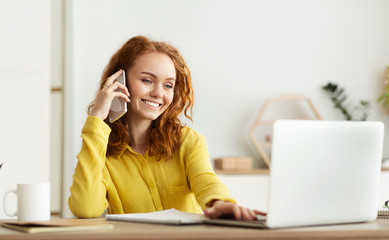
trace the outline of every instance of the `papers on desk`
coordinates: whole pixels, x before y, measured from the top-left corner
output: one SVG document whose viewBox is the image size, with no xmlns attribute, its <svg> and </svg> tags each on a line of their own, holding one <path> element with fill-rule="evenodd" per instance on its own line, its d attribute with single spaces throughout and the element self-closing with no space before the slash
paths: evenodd
<svg viewBox="0 0 389 240">
<path fill-rule="evenodd" d="M 86 230 L 107 229 L 112 229 L 114 225 L 110 224 L 105 224 L 90 222 L 86 220 L 82 219 L 54 219 L 47 221 L 40 221 L 24 222 L 12 221 L 0 222 L 0 225 L 3 227 L 12 229 L 32 234 L 37 233 L 57 232 L 72 231 Z"/>
<path fill-rule="evenodd" d="M 246 221 L 230 219 L 210 219 L 206 217 L 202 214 L 190 213 L 181 211 L 174 209 L 168 209 L 168 210 L 146 213 L 122 214 L 107 214 L 106 217 L 107 220 L 121 221 L 136 222 L 148 223 L 165 224 L 182 225 L 191 224 L 208 224 L 225 225 L 241 227 L 268 228 L 266 227 L 264 219 L 257 220 L 253 221 Z"/>
<path fill-rule="evenodd" d="M 106 217 L 107 220 L 122 221 L 138 222 L 149 223 L 172 224 L 176 225 L 189 224 L 201 224 L 206 222 L 207 218 L 202 214 L 190 213 L 181 211 L 174 209 L 165 210 L 156 212 L 143 213 L 123 214 L 107 214 Z"/>
</svg>

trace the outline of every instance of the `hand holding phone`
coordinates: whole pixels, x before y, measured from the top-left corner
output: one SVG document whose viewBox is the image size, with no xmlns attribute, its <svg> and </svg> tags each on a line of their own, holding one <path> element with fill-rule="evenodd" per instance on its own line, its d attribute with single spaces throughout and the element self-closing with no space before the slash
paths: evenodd
<svg viewBox="0 0 389 240">
<path fill-rule="evenodd" d="M 119 97 L 115 97 L 112 101 L 112 103 L 109 112 L 109 121 L 112 123 L 117 120 L 124 115 L 127 111 L 127 105 L 125 100 Z M 126 81 L 125 72 L 123 69 L 122 74 L 114 81 L 117 81 L 125 86 L 126 86 Z M 114 91 L 121 91 L 123 90 L 118 89 Z"/>
</svg>

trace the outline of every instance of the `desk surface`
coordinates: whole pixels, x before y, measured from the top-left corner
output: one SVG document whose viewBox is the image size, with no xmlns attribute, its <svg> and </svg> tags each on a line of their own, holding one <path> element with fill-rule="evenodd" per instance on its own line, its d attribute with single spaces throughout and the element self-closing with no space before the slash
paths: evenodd
<svg viewBox="0 0 389 240">
<path fill-rule="evenodd" d="M 170 239 L 174 240 L 183 239 L 211 239 L 215 240 L 219 239 L 223 240 L 234 239 L 261 239 L 265 238 L 270 239 L 389 239 L 389 219 L 366 223 L 336 225 L 286 229 L 272 230 L 265 230 L 246 228 L 218 226 L 214 225 L 194 225 L 178 226 L 120 222 L 108 222 L 114 224 L 114 229 L 106 230 L 93 230 L 72 232 L 54 233 L 27 234 L 0 227 L 0 239 L 14 240 L 15 239 L 53 239 L 57 240 L 66 239 L 114 239 Z M 85 221 L 98 222 L 104 223 L 105 219 L 85 219 Z"/>
</svg>

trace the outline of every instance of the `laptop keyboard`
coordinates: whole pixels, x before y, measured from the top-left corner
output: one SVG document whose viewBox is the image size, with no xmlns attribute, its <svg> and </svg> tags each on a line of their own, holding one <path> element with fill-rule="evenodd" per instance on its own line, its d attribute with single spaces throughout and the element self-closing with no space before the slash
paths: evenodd
<svg viewBox="0 0 389 240">
<path fill-rule="evenodd" d="M 257 216 L 258 219 L 256 220 L 248 220 L 250 221 L 245 220 L 227 219 L 210 219 L 208 222 L 212 224 L 224 225 L 235 226 L 246 227 L 263 228 L 267 228 L 266 223 L 266 216 L 264 216 L 260 215 L 262 216 Z"/>
</svg>

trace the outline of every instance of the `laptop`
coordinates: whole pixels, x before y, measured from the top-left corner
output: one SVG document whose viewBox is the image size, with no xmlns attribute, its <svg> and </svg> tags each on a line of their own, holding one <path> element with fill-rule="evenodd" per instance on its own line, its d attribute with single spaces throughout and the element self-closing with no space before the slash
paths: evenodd
<svg viewBox="0 0 389 240">
<path fill-rule="evenodd" d="M 209 223 L 228 225 L 235 225 L 262 228 L 280 228 L 306 226 L 363 222 L 376 220 L 377 212 L 384 132 L 384 125 L 380 122 L 344 121 L 298 120 L 277 120 L 273 127 L 273 139 L 271 156 L 269 204 L 266 219 L 258 221 L 243 221 L 220 219 L 212 219 Z"/>
</svg>

